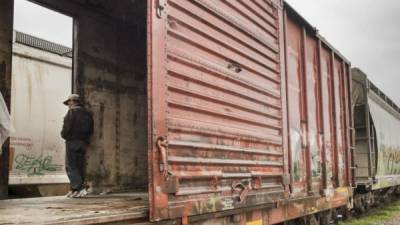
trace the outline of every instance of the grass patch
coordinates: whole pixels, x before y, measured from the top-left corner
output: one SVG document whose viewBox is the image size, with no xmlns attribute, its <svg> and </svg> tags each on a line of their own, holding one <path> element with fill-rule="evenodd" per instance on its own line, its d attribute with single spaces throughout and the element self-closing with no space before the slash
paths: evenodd
<svg viewBox="0 0 400 225">
<path fill-rule="evenodd" d="M 387 205 L 371 209 L 368 213 L 357 218 L 353 218 L 349 220 L 342 222 L 340 222 L 340 225 L 376 225 L 382 223 L 391 219 L 395 216 L 400 214 L 400 200 L 397 201 L 393 202 L 392 202 Z"/>
</svg>

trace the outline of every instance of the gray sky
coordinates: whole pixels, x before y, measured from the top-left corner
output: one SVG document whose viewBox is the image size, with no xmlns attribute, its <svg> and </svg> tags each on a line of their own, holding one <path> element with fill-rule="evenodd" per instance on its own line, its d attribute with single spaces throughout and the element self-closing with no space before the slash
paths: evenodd
<svg viewBox="0 0 400 225">
<path fill-rule="evenodd" d="M 369 78 L 400 106 L 400 73 L 398 73 L 400 65 L 400 0 L 394 0 L 301 0 L 287 0 L 294 8 L 314 26 L 319 30 L 321 34 L 347 58 L 351 61 L 353 66 L 358 67 L 368 74 Z M 23 0 L 15 0 L 15 29 L 55 42 L 63 44 L 67 46 L 72 46 L 72 18 L 51 11 Z"/>
<path fill-rule="evenodd" d="M 320 33 L 348 59 L 351 61 L 353 67 L 358 67 L 366 73 L 372 81 L 381 89 L 393 100 L 400 106 L 400 0 L 394 0 L 303 0 L 287 0 L 298 12 L 320 31 Z"/>
<path fill-rule="evenodd" d="M 42 7 L 24 0 L 15 0 L 14 29 L 16 30 L 30 34 L 34 36 L 38 37 L 70 47 L 72 47 L 72 18 L 64 15 Z"/>
</svg>

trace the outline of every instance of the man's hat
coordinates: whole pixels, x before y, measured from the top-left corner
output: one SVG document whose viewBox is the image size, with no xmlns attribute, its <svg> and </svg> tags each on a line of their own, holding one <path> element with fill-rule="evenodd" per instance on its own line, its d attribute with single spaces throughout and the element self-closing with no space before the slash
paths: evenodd
<svg viewBox="0 0 400 225">
<path fill-rule="evenodd" d="M 74 101 L 79 103 L 81 102 L 80 97 L 78 94 L 73 94 L 69 96 L 68 99 L 63 102 L 64 105 L 68 105 L 69 100 L 70 101 Z"/>
</svg>

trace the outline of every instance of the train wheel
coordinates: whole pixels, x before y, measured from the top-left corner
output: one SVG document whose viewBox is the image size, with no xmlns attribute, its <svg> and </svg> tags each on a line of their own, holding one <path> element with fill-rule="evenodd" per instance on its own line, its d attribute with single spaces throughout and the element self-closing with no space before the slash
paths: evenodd
<svg viewBox="0 0 400 225">
<path fill-rule="evenodd" d="M 350 212 L 347 206 L 342 206 L 344 207 L 340 207 L 337 211 L 338 216 L 337 214 L 338 219 L 342 220 L 346 220 L 351 218 L 352 217 L 351 212 L 351 210 Z"/>
<path fill-rule="evenodd" d="M 338 224 L 338 222 L 336 218 L 336 216 L 333 216 L 337 213 L 336 212 L 335 210 L 326 210 L 328 211 L 321 212 L 319 215 L 320 221 L 320 225 L 327 225 Z"/>
<path fill-rule="evenodd" d="M 320 221 L 318 217 L 314 214 L 312 215 L 304 216 L 304 217 L 297 219 L 289 221 L 284 222 L 283 225 L 320 225 Z"/>
<path fill-rule="evenodd" d="M 319 225 L 320 223 L 320 222 L 317 218 L 315 214 L 313 215 L 308 216 L 308 220 L 307 223 L 308 221 L 307 225 Z"/>
</svg>

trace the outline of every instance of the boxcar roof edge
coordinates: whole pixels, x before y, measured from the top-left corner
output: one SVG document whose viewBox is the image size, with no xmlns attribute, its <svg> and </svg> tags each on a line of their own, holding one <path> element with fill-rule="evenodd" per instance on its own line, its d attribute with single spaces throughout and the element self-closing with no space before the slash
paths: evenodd
<svg viewBox="0 0 400 225">
<path fill-rule="evenodd" d="M 396 112 L 395 115 L 398 118 L 400 118 L 400 109 L 398 105 L 389 97 L 378 87 L 369 79 L 367 74 L 360 69 L 360 68 L 355 67 L 353 68 L 352 69 L 352 76 L 358 75 L 356 76 L 362 76 L 363 79 L 365 79 L 367 86 L 368 84 L 367 89 L 369 91 L 371 91 L 384 102 L 386 103 L 386 105 Z"/>
<path fill-rule="evenodd" d="M 286 1 L 284 1 L 284 9 L 288 14 L 290 16 L 296 20 L 294 21 L 296 21 L 304 26 L 307 31 L 308 31 L 321 41 L 321 42 L 333 51 L 335 55 L 336 55 L 341 58 L 344 62 L 350 66 L 351 64 L 350 60 L 349 60 L 344 56 L 331 44 L 326 40 L 326 38 L 319 34 L 319 30 L 310 23 L 301 15 Z"/>
</svg>

